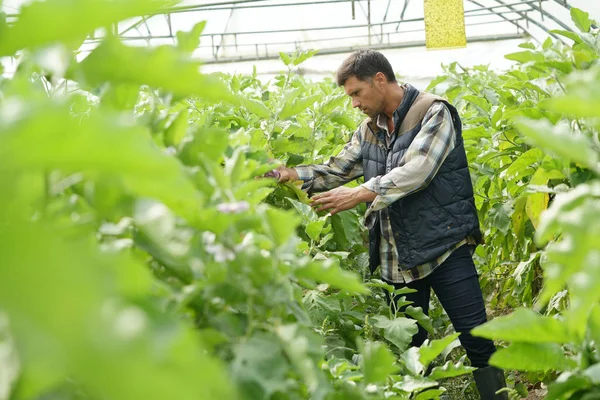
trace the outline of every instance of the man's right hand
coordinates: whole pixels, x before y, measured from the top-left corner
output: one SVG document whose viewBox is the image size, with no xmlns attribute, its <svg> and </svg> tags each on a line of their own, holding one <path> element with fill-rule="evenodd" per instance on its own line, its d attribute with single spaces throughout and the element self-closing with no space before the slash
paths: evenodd
<svg viewBox="0 0 600 400">
<path fill-rule="evenodd" d="M 281 166 L 276 169 L 279 173 L 280 174 L 279 178 L 279 182 L 283 183 L 289 181 L 294 181 L 299 179 L 298 175 L 295 169 L 286 167 L 285 166 Z"/>
</svg>

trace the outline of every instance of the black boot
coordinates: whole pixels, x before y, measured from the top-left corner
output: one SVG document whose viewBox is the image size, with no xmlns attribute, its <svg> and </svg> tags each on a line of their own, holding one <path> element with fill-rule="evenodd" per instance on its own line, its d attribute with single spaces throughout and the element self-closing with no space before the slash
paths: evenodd
<svg viewBox="0 0 600 400">
<path fill-rule="evenodd" d="M 505 392 L 498 394 L 494 394 L 499 390 L 506 387 L 504 373 L 502 370 L 492 366 L 487 366 L 487 367 L 476 369 L 473 373 L 474 379 L 481 398 L 481 400 L 508 400 L 508 394 Z"/>
</svg>

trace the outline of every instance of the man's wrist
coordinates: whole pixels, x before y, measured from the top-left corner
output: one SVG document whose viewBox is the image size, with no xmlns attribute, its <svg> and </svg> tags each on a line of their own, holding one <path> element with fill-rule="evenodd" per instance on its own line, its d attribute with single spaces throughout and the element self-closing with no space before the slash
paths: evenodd
<svg viewBox="0 0 600 400">
<path fill-rule="evenodd" d="M 363 186 L 358 186 L 357 188 L 358 198 L 359 198 L 361 202 L 371 202 L 377 197 L 376 193 L 368 189 Z"/>
</svg>

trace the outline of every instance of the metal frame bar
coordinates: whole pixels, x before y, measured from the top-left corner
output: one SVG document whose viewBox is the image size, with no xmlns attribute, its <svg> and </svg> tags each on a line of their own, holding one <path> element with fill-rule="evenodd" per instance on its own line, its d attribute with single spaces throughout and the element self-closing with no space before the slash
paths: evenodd
<svg viewBox="0 0 600 400">
<path fill-rule="evenodd" d="M 372 22 L 370 8 L 371 0 L 352 0 L 352 5 L 357 1 L 367 19 L 367 24 L 306 28 L 257 31 L 228 32 L 229 18 L 223 33 L 204 34 L 203 37 L 210 37 L 211 42 L 209 46 L 203 45 L 199 48 L 212 47 L 214 62 L 218 62 L 220 50 L 225 48 L 255 46 L 257 55 L 263 46 L 267 57 L 276 59 L 277 53 L 269 54 L 268 46 L 293 44 L 300 49 L 304 43 L 316 43 L 321 41 L 360 38 L 352 36 L 341 38 L 321 38 L 313 40 L 269 42 L 238 44 L 238 36 L 247 35 L 310 32 L 325 32 L 331 30 L 368 29 L 368 43 L 375 47 L 411 47 L 418 42 L 404 43 L 392 43 L 389 37 L 399 33 L 424 31 L 424 27 L 416 30 L 399 30 L 401 23 L 422 22 L 424 18 L 404 18 L 410 0 L 404 0 L 399 20 L 387 21 L 389 8 L 392 0 L 388 0 L 385 14 L 382 22 Z M 225 0 L 211 4 L 199 4 L 166 8 L 153 14 L 145 15 L 118 33 L 125 40 L 174 39 L 175 35 L 171 19 L 173 14 L 190 12 L 222 10 L 236 10 L 252 8 L 279 7 L 343 3 L 348 3 L 350 0 L 291 0 L 285 3 L 272 0 Z M 526 33 L 537 41 L 536 37 L 528 27 L 531 23 L 561 41 L 566 40 L 549 32 L 548 22 L 552 21 L 562 28 L 569 30 L 572 29 L 544 7 L 542 3 L 550 0 L 494 0 L 495 4 L 487 7 L 479 0 L 467 0 L 479 8 L 464 11 L 468 27 L 479 23 L 468 23 L 469 18 L 492 16 L 498 17 L 500 20 L 485 23 L 507 22 L 515 26 L 517 36 L 522 37 L 521 32 Z M 165 16 L 169 35 L 153 35 L 148 25 L 148 19 L 160 15 Z M 551 0 L 555 3 L 568 10 L 572 7 L 567 0 Z M 134 30 L 140 31 L 140 36 L 130 37 L 125 34 Z M 95 43 L 100 39 L 92 37 L 84 42 L 88 44 Z M 235 44 L 224 43 L 225 38 L 232 36 Z M 396 23 L 395 32 L 383 28 Z M 541 19 L 532 17 L 531 12 L 540 12 Z M 325 49 L 319 53 L 324 54 L 337 49 Z M 148 35 L 142 35 L 141 29 L 144 25 Z M 468 38 L 469 42 L 479 40 L 475 38 Z M 7 14 L 9 19 L 18 15 Z M 367 11 L 362 5 L 366 1 Z M 387 34 L 387 44 L 384 38 Z M 377 39 L 372 42 L 373 36 Z M 346 47 L 341 51 L 347 51 Z"/>
<path fill-rule="evenodd" d="M 213 64 L 237 62 L 263 60 L 279 59 L 278 54 L 270 54 L 265 56 L 255 57 L 246 56 L 234 57 L 220 58 L 217 60 L 202 60 L 203 64 Z M 381 45 L 373 45 L 368 48 L 375 50 L 420 47 L 425 47 L 425 41 L 415 41 L 413 42 L 396 43 Z M 521 34 L 505 34 L 503 35 L 497 35 L 481 37 L 474 37 L 470 38 L 470 42 L 481 42 L 518 39 L 525 37 Z M 352 46 L 348 47 L 342 47 L 326 49 L 319 51 L 318 55 L 325 55 L 345 53 L 350 53 L 363 47 L 360 46 Z"/>
<path fill-rule="evenodd" d="M 336 27 L 327 27 L 305 28 L 287 29 L 263 31 L 245 31 L 229 32 L 209 34 L 205 34 L 202 36 L 209 37 L 235 36 L 242 35 L 252 35 L 278 33 L 294 33 L 301 32 L 324 31 L 333 30 L 356 29 L 368 28 L 369 24 L 364 24 L 360 25 L 348 25 Z M 121 36 L 122 39 L 127 40 L 144 40 L 149 38 L 162 39 L 173 39 L 173 35 L 140 36 Z M 503 14 L 515 14 L 515 11 L 507 11 L 503 12 L 471 15 L 472 17 L 503 16 Z M 383 34 L 414 32 L 424 31 L 422 28 L 414 30 L 394 31 L 388 32 L 384 31 Z M 373 24 L 370 26 L 379 26 L 381 27 L 395 24 L 399 21 L 389 21 Z M 504 16 L 502 21 L 489 21 L 485 23 L 504 22 L 509 22 L 513 23 L 519 21 L 519 19 L 510 19 Z M 424 20 L 422 18 L 404 20 L 403 22 L 419 22 Z M 474 25 L 478 25 L 478 23 L 468 24 L 467 22 L 466 26 Z M 87 43 L 94 42 L 94 40 L 88 40 Z M 102 40 L 101 38 L 97 38 L 96 41 Z M 260 42 L 261 46 L 264 42 Z M 476 11 L 480 10 L 472 10 Z"/>
<path fill-rule="evenodd" d="M 347 39 L 351 39 L 364 38 L 364 35 L 358 35 L 354 36 L 332 37 L 313 39 L 307 39 L 302 43 L 314 43 L 326 41 L 339 41 Z M 123 37 L 120 39 L 133 41 L 134 40 L 171 39 L 170 36 L 162 35 L 164 36 L 142 37 Z M 392 44 L 389 40 L 389 35 L 398 35 L 406 33 L 421 32 L 423 29 L 409 29 L 407 30 L 385 32 L 388 37 L 388 44 Z M 223 44 L 219 46 L 222 48 L 255 47 L 256 43 L 243 43 L 239 44 Z M 487 25 L 508 22 L 503 19 L 498 21 L 490 21 L 471 23 L 466 24 L 466 26 L 470 26 Z M 276 42 L 264 42 L 260 45 L 287 45 L 298 44 L 298 41 L 280 41 Z M 197 48 L 204 49 L 212 48 L 214 45 L 206 45 L 200 44 Z M 220 36 L 223 34 L 214 34 L 213 36 Z M 97 39 L 96 42 L 100 42 L 103 39 Z M 507 21 L 512 22 L 514 20 L 509 20 Z"/>
</svg>

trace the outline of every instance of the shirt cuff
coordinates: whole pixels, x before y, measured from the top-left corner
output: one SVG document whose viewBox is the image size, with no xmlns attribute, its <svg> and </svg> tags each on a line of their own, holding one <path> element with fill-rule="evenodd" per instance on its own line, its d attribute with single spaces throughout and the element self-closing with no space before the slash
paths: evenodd
<svg viewBox="0 0 600 400">
<path fill-rule="evenodd" d="M 307 166 L 297 166 L 293 168 L 293 169 L 297 172 L 299 179 L 305 181 L 309 181 L 311 180 L 315 177 L 311 168 Z"/>
<path fill-rule="evenodd" d="M 363 187 L 379 195 L 379 181 L 380 177 L 373 177 L 368 181 L 361 185 Z"/>
</svg>

